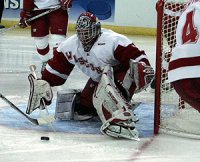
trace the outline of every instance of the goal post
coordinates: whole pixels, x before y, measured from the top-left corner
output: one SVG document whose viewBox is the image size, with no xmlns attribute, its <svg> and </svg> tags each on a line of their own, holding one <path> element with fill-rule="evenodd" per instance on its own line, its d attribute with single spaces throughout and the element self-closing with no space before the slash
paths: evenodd
<svg viewBox="0 0 200 162">
<path fill-rule="evenodd" d="M 172 50 L 176 45 L 176 29 L 178 22 L 178 20 L 183 10 L 190 0 L 158 0 L 156 5 L 157 15 L 157 26 L 156 49 L 156 70 L 155 77 L 156 81 L 154 107 L 154 134 L 157 134 L 161 132 L 176 135 L 187 137 L 200 139 L 200 128 L 198 128 L 200 123 L 200 116 L 198 112 L 193 108 L 183 101 L 173 88 L 171 84 L 168 81 L 168 65 L 171 55 Z"/>
<path fill-rule="evenodd" d="M 160 120 L 160 103 L 161 105 L 160 96 L 161 75 L 161 66 L 162 44 L 162 26 L 163 10 L 164 2 L 163 0 L 159 0 L 156 5 L 157 15 L 157 30 L 156 47 L 156 66 L 155 78 L 156 82 L 155 89 L 155 99 L 154 122 L 154 134 L 158 134 L 159 130 Z"/>
</svg>

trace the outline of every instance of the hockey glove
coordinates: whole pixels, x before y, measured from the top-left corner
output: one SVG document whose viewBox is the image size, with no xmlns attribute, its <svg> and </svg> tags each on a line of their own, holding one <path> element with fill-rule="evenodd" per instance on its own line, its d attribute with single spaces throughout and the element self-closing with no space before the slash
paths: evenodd
<svg viewBox="0 0 200 162">
<path fill-rule="evenodd" d="M 60 4 L 62 9 L 65 10 L 67 10 L 71 7 L 72 3 L 71 5 L 72 1 L 73 0 L 60 0 Z"/>
<path fill-rule="evenodd" d="M 145 64 L 146 63 L 138 62 L 133 61 L 135 60 L 130 60 L 130 74 L 134 81 L 136 85 L 136 89 L 134 93 L 138 93 L 147 88 L 149 84 L 150 84 L 154 77 L 154 71 L 152 67 Z"/>
<path fill-rule="evenodd" d="M 30 92 L 28 104 L 26 112 L 28 114 L 32 113 L 34 110 L 41 107 L 41 109 L 44 109 L 45 107 L 45 105 L 43 105 L 43 101 L 44 101 L 46 105 L 50 105 L 52 100 L 53 96 L 52 90 L 48 82 L 44 80 L 40 79 L 35 79 L 33 75 L 31 74 L 30 73 L 28 77 L 30 84 Z"/>
<path fill-rule="evenodd" d="M 30 26 L 30 22 L 26 21 L 32 17 L 30 16 L 32 16 L 30 11 L 26 11 L 22 10 L 20 13 L 20 20 L 19 24 L 20 28 L 27 28 L 25 27 Z"/>
</svg>

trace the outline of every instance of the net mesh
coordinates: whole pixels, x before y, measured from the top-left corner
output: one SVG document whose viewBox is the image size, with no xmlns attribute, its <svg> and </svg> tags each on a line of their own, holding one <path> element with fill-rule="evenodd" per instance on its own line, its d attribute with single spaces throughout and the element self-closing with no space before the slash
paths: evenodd
<svg viewBox="0 0 200 162">
<path fill-rule="evenodd" d="M 167 74 L 168 65 L 171 55 L 172 50 L 176 45 L 176 29 L 178 22 L 180 16 L 189 1 L 187 0 L 163 0 L 162 24 L 160 27 L 162 28 L 161 37 L 161 71 L 160 76 L 161 74 L 160 93 L 160 122 L 158 126 L 159 128 L 159 132 L 163 132 L 172 134 L 177 135 L 182 135 L 187 134 L 187 137 L 192 137 L 199 138 L 200 132 L 198 128 L 200 116 L 198 112 L 194 109 L 190 107 L 187 103 L 185 103 L 175 91 L 171 85 L 168 81 L 168 72 Z"/>
</svg>

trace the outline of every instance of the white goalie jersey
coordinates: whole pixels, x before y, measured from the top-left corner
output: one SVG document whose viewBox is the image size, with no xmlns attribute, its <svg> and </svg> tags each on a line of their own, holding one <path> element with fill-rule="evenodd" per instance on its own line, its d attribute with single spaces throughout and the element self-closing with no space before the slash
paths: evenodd
<svg viewBox="0 0 200 162">
<path fill-rule="evenodd" d="M 137 62 L 142 62 L 149 66 L 150 64 L 144 51 L 139 49 L 133 44 L 131 40 L 124 36 L 107 29 L 102 29 L 102 33 L 94 44 L 89 52 L 85 52 L 83 47 L 76 34 L 70 37 L 65 41 L 61 43 L 57 49 L 57 53 L 54 54 L 54 58 L 49 61 L 47 65 L 45 70 L 44 70 L 42 78 L 46 80 L 53 86 L 60 85 L 64 83 L 70 74 L 75 65 L 85 74 L 90 77 L 94 81 L 99 82 L 103 71 L 104 67 L 108 65 L 112 67 L 115 66 L 122 65 L 128 69 L 130 59 L 134 60 Z"/>
</svg>

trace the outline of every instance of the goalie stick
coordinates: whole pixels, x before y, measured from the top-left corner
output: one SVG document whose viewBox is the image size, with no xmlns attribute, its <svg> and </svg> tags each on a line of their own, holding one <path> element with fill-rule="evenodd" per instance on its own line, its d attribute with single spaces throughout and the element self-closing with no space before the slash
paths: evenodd
<svg viewBox="0 0 200 162">
<path fill-rule="evenodd" d="M 0 93 L 0 98 L 2 99 L 7 103 L 15 110 L 21 114 L 26 118 L 32 123 L 36 125 L 39 125 L 39 123 L 37 119 L 34 119 L 30 117 L 27 115 L 22 111 L 15 105 L 4 96 Z"/>
<path fill-rule="evenodd" d="M 30 22 L 36 19 L 48 14 L 59 9 L 60 7 L 61 6 L 56 6 L 58 7 L 53 8 L 42 13 L 38 15 L 27 20 L 27 22 Z M 16 24 L 8 28 L 4 29 L 2 29 L 0 30 L 0 34 L 4 33 L 4 32 L 12 30 L 18 27 L 19 27 L 20 23 L 19 23 L 17 24 Z"/>
<path fill-rule="evenodd" d="M 55 120 L 53 119 L 55 118 L 53 118 L 50 116 L 49 116 L 45 118 L 40 118 L 36 119 L 32 118 L 26 114 L 22 111 L 14 104 L 3 95 L 0 93 L 0 98 L 10 105 L 11 107 L 22 115 L 32 123 L 32 124 L 39 125 L 47 124 Z"/>
</svg>

